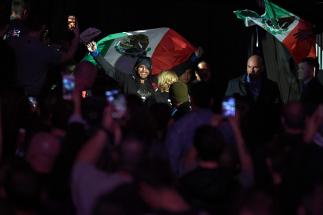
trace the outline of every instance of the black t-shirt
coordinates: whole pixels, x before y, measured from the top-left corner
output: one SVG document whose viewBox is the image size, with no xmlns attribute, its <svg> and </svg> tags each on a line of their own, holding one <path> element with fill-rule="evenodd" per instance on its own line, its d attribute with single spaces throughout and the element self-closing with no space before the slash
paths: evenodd
<svg viewBox="0 0 323 215">
<path fill-rule="evenodd" d="M 0 40 L 0 47 L 1 53 L 0 51 L 1 65 L 0 69 L 1 73 L 1 79 L 0 84 L 1 88 L 12 86 L 14 83 L 15 73 L 15 57 L 14 50 L 8 45 L 6 41 L 2 40 Z"/>
<path fill-rule="evenodd" d="M 208 211 L 212 214 L 227 214 L 228 210 L 232 205 L 233 200 L 239 189 L 239 184 L 236 178 L 232 173 L 228 171 L 223 168 L 211 169 L 206 169 L 199 167 L 194 170 L 188 173 L 180 178 L 180 190 L 184 197 L 195 207 L 199 209 L 204 209 Z"/>
</svg>

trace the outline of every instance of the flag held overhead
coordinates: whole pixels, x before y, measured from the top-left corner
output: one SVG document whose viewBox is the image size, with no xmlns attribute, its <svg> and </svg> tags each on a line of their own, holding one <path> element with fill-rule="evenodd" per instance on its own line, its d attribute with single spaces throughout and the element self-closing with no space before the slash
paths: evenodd
<svg viewBox="0 0 323 215">
<path fill-rule="evenodd" d="M 152 74 L 158 74 L 162 71 L 171 69 L 187 61 L 197 49 L 192 45 L 182 36 L 170 28 L 157 28 L 155 29 L 141 30 L 130 32 L 126 32 L 111 34 L 97 42 L 98 50 L 105 59 L 113 66 L 122 72 L 129 73 L 133 68 L 138 57 L 145 56 L 152 58 Z M 96 64 L 95 60 L 88 54 L 84 59 Z"/>
<path fill-rule="evenodd" d="M 248 27 L 256 24 L 271 34 L 275 37 L 286 46 L 290 53 L 293 57 L 296 63 L 298 63 L 304 58 L 310 56 L 312 57 L 315 56 L 315 50 L 314 46 L 315 42 L 315 37 L 316 36 L 312 35 L 302 40 L 295 37 L 295 34 L 302 31 L 312 31 L 312 25 L 299 17 L 267 0 L 264 0 L 265 6 L 265 13 L 260 16 L 256 12 L 249 10 L 238 10 L 234 12 L 238 19 L 244 20 L 246 26 Z"/>
</svg>

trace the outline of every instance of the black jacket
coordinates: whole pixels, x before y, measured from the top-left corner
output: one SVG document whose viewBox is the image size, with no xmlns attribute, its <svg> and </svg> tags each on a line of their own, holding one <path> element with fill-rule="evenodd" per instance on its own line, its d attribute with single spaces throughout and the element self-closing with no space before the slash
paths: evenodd
<svg viewBox="0 0 323 215">
<path fill-rule="evenodd" d="M 119 83 L 125 94 L 131 94 L 136 95 L 144 99 L 154 95 L 154 90 L 153 83 L 156 81 L 152 80 L 156 77 L 151 76 L 142 84 L 141 85 L 140 80 L 136 73 L 127 74 L 116 69 L 100 55 L 98 55 L 95 59 L 103 69 L 107 75 Z"/>
<path fill-rule="evenodd" d="M 304 85 L 301 96 L 301 101 L 309 104 L 316 105 L 323 103 L 323 94 L 322 96 L 323 91 L 323 87 L 319 82 L 317 79 L 313 78 L 308 84 Z"/>
<path fill-rule="evenodd" d="M 262 78 L 260 88 L 259 97 L 255 98 L 251 95 L 248 84 L 245 79 L 245 75 L 244 75 L 237 78 L 230 80 L 226 91 L 225 96 L 230 96 L 239 95 L 239 96 L 247 98 L 248 100 L 253 102 L 257 104 L 267 105 L 272 104 L 280 104 L 281 102 L 280 93 L 278 87 L 276 83 L 266 78 Z"/>
</svg>

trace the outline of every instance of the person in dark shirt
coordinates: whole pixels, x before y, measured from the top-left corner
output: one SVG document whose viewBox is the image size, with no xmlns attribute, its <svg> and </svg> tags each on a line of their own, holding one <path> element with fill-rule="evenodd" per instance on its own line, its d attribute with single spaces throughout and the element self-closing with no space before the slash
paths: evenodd
<svg viewBox="0 0 323 215">
<path fill-rule="evenodd" d="M 264 69 L 264 65 L 262 57 L 258 55 L 253 55 L 248 59 L 247 64 L 246 73 L 241 76 L 230 81 L 226 92 L 226 96 L 233 96 L 241 101 L 245 101 L 249 109 L 246 114 L 245 122 L 242 129 L 244 133 L 246 140 L 250 146 L 250 150 L 254 160 L 258 160 L 254 164 L 257 165 L 256 172 L 257 184 L 261 183 L 262 184 L 266 183 L 266 177 L 262 177 L 265 173 L 260 172 L 264 169 L 265 161 L 262 155 L 264 144 L 272 139 L 272 137 L 278 130 L 280 123 L 279 113 L 281 106 L 281 100 L 279 88 L 275 82 L 267 78 Z"/>
<path fill-rule="evenodd" d="M 52 68 L 58 66 L 71 60 L 74 56 L 79 44 L 79 29 L 77 23 L 75 28 L 70 30 L 74 36 L 71 40 L 69 47 L 65 50 L 60 51 L 55 48 L 44 43 L 42 37 L 46 27 L 46 16 L 45 12 L 39 9 L 41 11 L 35 10 L 28 15 L 28 19 L 26 23 L 27 31 L 22 37 L 11 37 L 7 39 L 9 45 L 11 46 L 15 53 L 16 67 L 16 71 L 15 84 L 24 90 L 25 95 L 39 99 L 42 95 L 44 88 L 46 88 L 46 81 Z"/>
<path fill-rule="evenodd" d="M 281 102 L 279 89 L 276 83 L 270 80 L 265 77 L 264 70 L 263 59 L 258 55 L 252 55 L 247 62 L 247 69 L 246 74 L 234 79 L 230 80 L 225 94 L 227 96 L 239 95 L 248 98 L 251 102 L 261 104 L 263 105 L 276 104 Z"/>
<path fill-rule="evenodd" d="M 323 103 L 323 96 L 321 95 L 323 91 L 323 87 L 316 78 L 315 76 L 317 71 L 318 71 L 318 63 L 316 59 L 315 58 L 308 57 L 304 59 L 298 64 L 298 68 L 297 73 L 300 85 L 301 96 L 300 100 L 305 103 L 309 105 L 316 105 L 322 103 Z"/>
<path fill-rule="evenodd" d="M 145 100 L 149 97 L 154 95 L 154 91 L 153 83 L 156 82 L 152 79 L 155 78 L 151 76 L 152 66 L 151 58 L 144 56 L 139 57 L 135 64 L 133 72 L 128 74 L 122 72 L 112 66 L 109 62 L 105 60 L 103 56 L 98 52 L 96 42 L 92 42 L 87 45 L 89 51 L 94 58 L 102 67 L 106 74 L 117 82 L 122 87 L 124 94 L 131 94 L 136 95 Z"/>
<path fill-rule="evenodd" d="M 178 120 L 191 111 L 191 104 L 187 85 L 184 83 L 179 81 L 174 83 L 170 86 L 169 93 L 169 97 L 171 101 L 172 107 L 171 114 L 172 118 L 176 121 Z"/>
<path fill-rule="evenodd" d="M 193 207 L 203 209 L 212 214 L 229 214 L 230 205 L 234 199 L 234 196 L 239 189 L 239 182 L 231 170 L 229 171 L 221 165 L 220 159 L 225 147 L 225 142 L 220 131 L 209 125 L 203 125 L 198 128 L 195 133 L 193 142 L 194 148 L 196 151 L 198 159 L 198 164 L 196 168 L 182 176 L 179 181 L 179 188 L 184 197 L 191 203 Z"/>
<path fill-rule="evenodd" d="M 169 97 L 169 89 L 171 85 L 172 84 L 178 81 L 178 77 L 175 72 L 169 71 L 164 71 L 160 73 L 157 78 L 158 78 L 158 89 L 155 93 L 155 99 L 156 103 L 165 103 L 171 106 L 171 103 Z"/>
</svg>

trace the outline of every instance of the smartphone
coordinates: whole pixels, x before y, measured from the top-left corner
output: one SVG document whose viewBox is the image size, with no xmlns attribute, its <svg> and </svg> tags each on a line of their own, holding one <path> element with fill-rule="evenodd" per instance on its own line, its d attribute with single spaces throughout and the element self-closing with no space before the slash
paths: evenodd
<svg viewBox="0 0 323 215">
<path fill-rule="evenodd" d="M 81 97 L 84 99 L 90 96 L 92 96 L 92 94 L 91 90 L 85 90 L 81 91 Z"/>
<path fill-rule="evenodd" d="M 74 29 L 76 26 L 76 17 L 73 15 L 69 15 L 67 19 L 68 29 L 70 30 L 74 30 Z"/>
<path fill-rule="evenodd" d="M 34 97 L 28 97 L 28 101 L 32 112 L 35 112 L 37 110 L 38 106 L 38 102 L 36 98 Z"/>
<path fill-rule="evenodd" d="M 118 119 L 122 118 L 125 114 L 127 109 L 126 106 L 126 99 L 124 95 L 118 90 L 115 89 L 115 90 L 106 91 L 105 94 L 108 104 L 112 105 L 112 118 L 117 119 Z"/>
<path fill-rule="evenodd" d="M 28 100 L 31 106 L 35 108 L 37 107 L 38 103 L 37 104 L 37 99 L 34 97 L 28 97 Z"/>
<path fill-rule="evenodd" d="M 236 102 L 234 98 L 232 97 L 227 97 L 229 98 L 225 98 L 222 103 L 222 113 L 224 117 L 230 117 L 235 116 L 236 112 Z"/>
<path fill-rule="evenodd" d="M 66 100 L 70 100 L 72 99 L 72 95 L 75 88 L 75 78 L 73 74 L 64 74 L 63 77 L 62 82 L 63 80 L 63 98 Z"/>
</svg>

